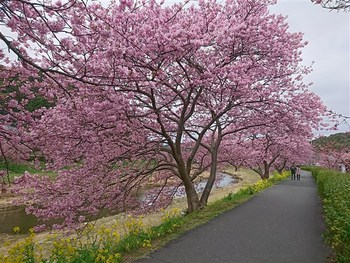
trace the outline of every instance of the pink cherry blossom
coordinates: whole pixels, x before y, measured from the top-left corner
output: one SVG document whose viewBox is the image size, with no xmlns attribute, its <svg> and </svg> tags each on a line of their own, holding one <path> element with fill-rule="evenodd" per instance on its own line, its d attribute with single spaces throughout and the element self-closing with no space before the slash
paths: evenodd
<svg viewBox="0 0 350 263">
<path fill-rule="evenodd" d="M 19 101 L 15 96 L 6 103 L 7 113 L 1 117 L 5 126 L 12 126 L 22 142 L 27 144 L 46 161 L 48 168 L 57 171 L 58 176 L 54 179 L 28 174 L 16 181 L 17 192 L 22 194 L 22 203 L 30 203 L 29 212 L 46 219 L 64 217 L 66 225 L 81 221 L 81 216 L 98 214 L 103 208 L 118 211 L 140 207 L 139 193 L 148 182 L 156 179 L 162 184 L 183 184 L 190 213 L 206 205 L 221 163 L 238 161 L 227 158 L 230 154 L 229 146 L 253 134 L 267 135 L 274 131 L 275 139 L 292 136 L 304 140 L 309 136 L 312 128 L 317 128 L 325 109 L 320 100 L 303 82 L 303 76 L 311 70 L 300 65 L 302 48 L 306 45 L 301 33 L 290 33 L 285 18 L 268 13 L 268 5 L 275 1 L 228 1 L 224 3 L 213 1 L 201 1 L 194 5 L 175 4 L 167 7 L 154 1 L 143 3 L 128 1 L 113 3 L 107 8 L 97 4 L 88 5 L 81 1 L 39 2 L 37 6 L 16 0 L 2 2 L 11 13 L 3 18 L 3 24 L 18 35 L 14 41 L 0 33 L 0 38 L 19 59 L 6 66 L 0 76 L 5 82 L 16 76 L 18 80 L 18 93 L 26 97 Z M 203 170 L 209 170 L 210 176 L 202 194 L 195 190 L 194 181 Z M 51 105 L 28 112 L 30 100 L 39 96 L 44 97 Z M 156 206 L 168 203 L 171 191 L 160 192 L 152 203 Z M 235 153 L 231 156 L 244 160 Z M 302 147 L 292 143 L 291 147 Z M 257 144 L 257 150 L 264 151 Z"/>
</svg>

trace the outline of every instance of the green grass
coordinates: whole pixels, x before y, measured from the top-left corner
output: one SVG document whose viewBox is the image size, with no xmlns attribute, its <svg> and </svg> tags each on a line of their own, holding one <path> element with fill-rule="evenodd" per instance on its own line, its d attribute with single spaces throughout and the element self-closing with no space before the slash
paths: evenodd
<svg viewBox="0 0 350 263">
<path fill-rule="evenodd" d="M 8 166 L 8 168 L 11 173 L 22 174 L 26 171 L 31 172 L 35 172 L 39 171 L 30 165 L 29 164 L 9 163 Z M 4 162 L 0 162 L 0 169 L 5 169 L 7 168 L 5 163 Z"/>
<path fill-rule="evenodd" d="M 142 257 L 163 246 L 170 241 L 178 237 L 188 231 L 206 223 L 223 213 L 228 211 L 247 201 L 257 193 L 267 188 L 288 177 L 289 177 L 289 173 L 284 173 L 284 176 L 276 176 L 264 181 L 258 181 L 256 184 L 243 188 L 236 193 L 230 193 L 225 197 L 210 204 L 202 209 L 181 217 L 175 218 L 176 222 L 176 227 L 169 231 L 163 226 L 164 223 L 154 228 L 158 234 L 156 235 L 156 239 L 152 240 L 152 247 L 139 247 L 133 251 L 129 251 L 126 253 L 121 253 L 123 256 L 123 262 L 128 263 L 132 262 Z"/>
<path fill-rule="evenodd" d="M 48 175 L 52 176 L 56 175 L 55 173 L 51 172 L 42 171 L 42 170 L 36 168 L 32 165 L 28 163 L 17 163 L 10 162 L 8 165 L 9 177 L 11 182 L 13 181 L 14 177 L 21 176 L 23 175 L 25 171 L 28 171 L 29 173 L 36 174 Z M 0 170 L 6 170 L 7 168 L 6 164 L 4 162 L 0 161 Z"/>
<path fill-rule="evenodd" d="M 196 227 L 206 223 L 221 214 L 245 202 L 259 192 L 286 178 L 289 174 L 287 173 L 282 176 L 276 175 L 269 180 L 259 181 L 252 185 L 243 188 L 236 193 L 230 193 L 225 197 L 210 204 L 202 209 L 189 214 L 181 215 L 178 210 L 176 211 L 165 212 L 160 225 L 149 228 L 144 228 L 142 223 L 139 219 L 129 218 L 123 227 L 128 231 L 119 239 L 118 225 L 111 228 L 106 228 L 103 226 L 99 228 L 95 228 L 92 224 L 83 231 L 81 235 L 87 242 L 83 243 L 76 239 L 60 239 L 53 242 L 53 249 L 47 252 L 49 258 L 44 259 L 41 255 L 36 253 L 34 248 L 40 247 L 40 244 L 36 244 L 34 240 L 34 233 L 21 243 L 16 243 L 14 247 L 10 251 L 9 255 L 0 255 L 0 262 L 22 262 L 18 259 L 25 258 L 30 259 L 30 262 L 63 262 L 67 263 L 72 262 L 112 262 L 116 263 L 125 262 L 132 262 L 142 257 L 163 246 L 170 241 L 190 230 Z"/>
<path fill-rule="evenodd" d="M 333 250 L 336 262 L 341 263 L 350 263 L 350 173 L 344 174 L 334 171 L 313 167 L 307 169 L 312 172 L 312 173 L 316 180 L 319 193 L 323 201 L 323 208 L 327 230 L 324 236 L 326 243 L 330 245 Z"/>
</svg>

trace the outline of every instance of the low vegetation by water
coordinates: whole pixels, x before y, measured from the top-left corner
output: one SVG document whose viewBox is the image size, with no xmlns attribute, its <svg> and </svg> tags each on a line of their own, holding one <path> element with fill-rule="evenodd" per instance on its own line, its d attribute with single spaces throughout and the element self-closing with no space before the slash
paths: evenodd
<svg viewBox="0 0 350 263">
<path fill-rule="evenodd" d="M 57 174 L 55 173 L 50 171 L 46 171 L 42 170 L 37 167 L 34 167 L 34 166 L 27 163 L 20 163 L 10 162 L 6 164 L 6 163 L 0 161 L 0 170 L 4 170 L 2 171 L 8 170 L 10 182 L 12 182 L 15 176 L 22 176 L 26 171 L 30 173 L 40 174 L 54 176 Z"/>
<path fill-rule="evenodd" d="M 11 194 L 11 191 L 7 191 L 7 194 L 0 194 L 0 244 L 4 233 L 13 234 L 13 228 L 17 226 L 20 228 L 19 234 L 24 234 L 28 233 L 29 229 L 44 223 L 49 227 L 53 224 L 60 222 L 59 219 L 44 222 L 38 218 L 31 214 L 26 214 L 24 206 L 15 206 L 14 204 L 15 196 Z M 238 182 L 241 182 L 240 176 L 244 177 L 244 183 L 250 183 L 250 177 L 255 176 L 257 179 L 257 174 L 250 170 L 246 170 L 242 169 L 238 172 L 233 172 L 230 168 L 232 167 L 227 167 L 224 173 L 220 172 L 217 177 L 218 179 L 212 188 L 215 192 L 215 197 L 220 192 L 222 196 L 232 188 L 237 186 Z M 28 165 L 22 164 L 11 164 L 11 168 L 10 175 L 20 175 L 26 171 L 31 171 L 31 173 L 43 173 Z M 204 172 L 199 181 L 195 183 L 196 189 L 197 191 L 202 192 L 207 179 L 207 174 Z M 174 196 L 175 199 L 183 199 L 185 195 L 184 187 L 180 187 Z M 100 212 L 98 218 L 112 216 L 116 213 L 106 210 Z M 144 198 L 146 191 L 144 191 L 140 196 L 140 200 Z M 177 203 L 186 200 L 179 200 Z M 148 200 L 141 200 L 145 202 Z"/>
<path fill-rule="evenodd" d="M 321 168 L 308 168 L 316 179 L 319 193 L 323 201 L 323 206 L 325 221 L 327 228 L 326 232 L 324 236 L 325 240 L 332 248 L 337 262 L 340 263 L 350 263 L 350 173 L 345 174 L 330 170 L 326 170 Z"/>
<path fill-rule="evenodd" d="M 54 235 L 48 236 L 46 240 L 40 243 L 35 241 L 35 233 L 31 232 L 29 236 L 23 240 L 9 247 L 8 253 L 0 255 L 0 261 L 5 263 L 22 262 L 66 262 L 131 262 L 136 259 L 163 245 L 170 240 L 191 229 L 199 225 L 203 224 L 224 212 L 235 207 L 248 199 L 256 193 L 272 185 L 276 182 L 285 178 L 288 174 L 282 176 L 276 175 L 269 180 L 261 180 L 254 184 L 243 188 L 238 193 L 230 193 L 226 197 L 214 202 L 201 210 L 184 216 L 179 209 L 174 209 L 164 212 L 161 225 L 153 227 L 147 227 L 143 225 L 141 218 L 128 217 L 126 221 L 121 225 L 115 224 L 109 227 L 101 226 L 97 227 L 90 223 L 87 224 L 83 230 L 74 237 L 63 238 Z M 14 231 L 21 231 L 17 227 Z"/>
</svg>

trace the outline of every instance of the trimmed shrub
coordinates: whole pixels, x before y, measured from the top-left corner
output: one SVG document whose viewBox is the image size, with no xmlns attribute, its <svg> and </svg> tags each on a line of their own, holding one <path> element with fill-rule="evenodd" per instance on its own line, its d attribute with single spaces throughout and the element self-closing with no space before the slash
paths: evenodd
<svg viewBox="0 0 350 263">
<path fill-rule="evenodd" d="M 319 193 L 323 201 L 323 206 L 325 218 L 325 221 L 327 228 L 325 235 L 324 234 L 325 240 L 332 248 L 336 258 L 339 263 L 350 263 L 350 173 L 345 174 L 330 170 L 326 170 L 321 168 L 309 168 L 316 180 Z"/>
</svg>

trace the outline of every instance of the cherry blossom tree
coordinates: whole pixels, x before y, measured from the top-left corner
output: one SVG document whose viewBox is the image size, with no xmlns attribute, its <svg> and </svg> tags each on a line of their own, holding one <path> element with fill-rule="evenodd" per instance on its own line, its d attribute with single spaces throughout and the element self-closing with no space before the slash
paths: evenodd
<svg viewBox="0 0 350 263">
<path fill-rule="evenodd" d="M 307 122 L 298 120 L 298 116 L 293 119 L 290 119 L 289 122 L 285 121 L 278 123 L 274 126 L 270 126 L 259 127 L 255 130 L 246 132 L 239 141 L 231 141 L 232 143 L 229 148 L 229 152 L 235 153 L 238 152 L 238 159 L 236 154 L 228 155 L 229 158 L 241 160 L 240 164 L 250 168 L 259 174 L 262 179 L 269 179 L 271 171 L 276 170 L 280 173 L 289 166 L 293 164 L 306 164 L 311 158 L 313 153 L 311 143 L 312 133 L 310 127 Z"/>
<path fill-rule="evenodd" d="M 337 170 L 339 169 L 339 164 L 342 163 L 342 158 L 343 152 L 339 149 L 333 147 L 335 146 L 330 143 L 330 144 L 321 146 L 323 147 L 317 147 L 316 153 L 317 157 L 315 158 L 318 160 L 317 163 L 325 168 Z"/>
<path fill-rule="evenodd" d="M 201 1 L 196 5 L 175 4 L 167 8 L 153 1 L 146 4 L 130 1 L 115 2 L 107 8 L 97 4 L 89 5 L 81 1 L 29 3 L 17 0 L 2 2 L 1 22 L 17 34 L 14 41 L 0 33 L 0 38 L 20 60 L 11 64 L 4 72 L 3 78 L 8 77 L 10 71 L 18 70 L 22 79 L 33 78 L 35 83 L 24 83 L 20 90 L 27 96 L 33 96 L 33 88 L 55 106 L 48 108 L 42 108 L 28 114 L 25 110 L 26 99 L 16 116 L 23 118 L 24 114 L 31 124 L 21 129 L 23 136 L 42 152 L 51 168 L 60 171 L 55 181 L 26 173 L 17 186 L 27 186 L 19 190 L 24 196 L 23 201 L 33 203 L 29 211 L 45 218 L 65 216 L 67 224 L 82 218 L 83 213 L 97 214 L 104 207 L 119 210 L 136 201 L 133 191 L 152 175 L 167 183 L 172 176 L 184 185 L 190 212 L 205 206 L 216 177 L 221 144 L 242 132 L 260 127 L 282 125 L 295 117 L 316 128 L 324 109 L 318 97 L 309 91 L 301 77 L 310 70 L 301 66 L 301 49 L 305 44 L 300 33 L 290 33 L 284 17 L 269 14 L 267 6 L 274 1 L 231 1 L 221 4 L 211 1 Z M 209 169 L 210 176 L 203 192 L 199 194 L 193 184 L 200 172 Z M 25 191 L 29 188 L 36 191 Z"/>
<path fill-rule="evenodd" d="M 324 142 L 318 143 L 314 145 L 315 156 L 315 160 L 318 164 L 319 165 L 329 169 L 338 170 L 339 170 L 339 165 L 342 165 L 341 164 L 346 166 L 346 170 L 349 170 L 350 167 L 349 158 L 350 147 L 348 145 L 340 144 L 335 141 L 330 140 Z"/>
<path fill-rule="evenodd" d="M 308 139 L 304 137 L 299 137 L 293 138 L 292 135 L 276 136 L 274 137 L 269 134 L 265 134 L 253 139 L 251 143 L 255 153 L 252 158 L 250 158 L 249 166 L 260 175 L 262 179 L 268 179 L 272 170 L 276 169 L 280 173 L 289 166 L 293 164 L 307 164 L 312 156 L 312 148 Z"/>
<path fill-rule="evenodd" d="M 229 138 L 229 137 L 223 141 L 221 146 L 220 147 L 220 155 L 219 153 L 220 158 L 219 160 L 224 163 L 230 165 L 234 167 L 236 171 L 240 168 L 243 167 L 247 167 L 248 160 L 252 155 L 250 154 L 250 150 L 245 143 L 244 139 L 242 138 L 245 138 L 244 134 L 240 136 L 236 136 Z"/>
<path fill-rule="evenodd" d="M 19 90 L 18 85 L 20 85 L 18 77 L 18 73 L 14 73 L 12 77 L 7 78 L 0 81 L 0 91 L 1 89 L 0 98 L 1 96 L 0 105 L 0 164 L 5 168 L 2 172 L 7 179 L 2 181 L 2 185 L 3 189 L 11 184 L 9 176 L 9 165 L 13 162 L 20 162 L 25 159 L 29 159 L 32 149 L 29 144 L 27 144 L 22 136 L 21 131 L 23 127 L 28 125 L 28 122 L 31 118 L 30 113 L 24 114 L 25 113 L 20 113 L 21 109 L 21 102 L 26 99 Z M 42 107 L 34 105 L 38 103 L 38 99 L 34 99 L 26 104 L 26 108 L 22 108 L 30 112 L 36 107 Z M 5 68 L 1 68 L 3 74 L 6 70 Z M 25 117 L 29 115 L 29 119 Z"/>
</svg>

